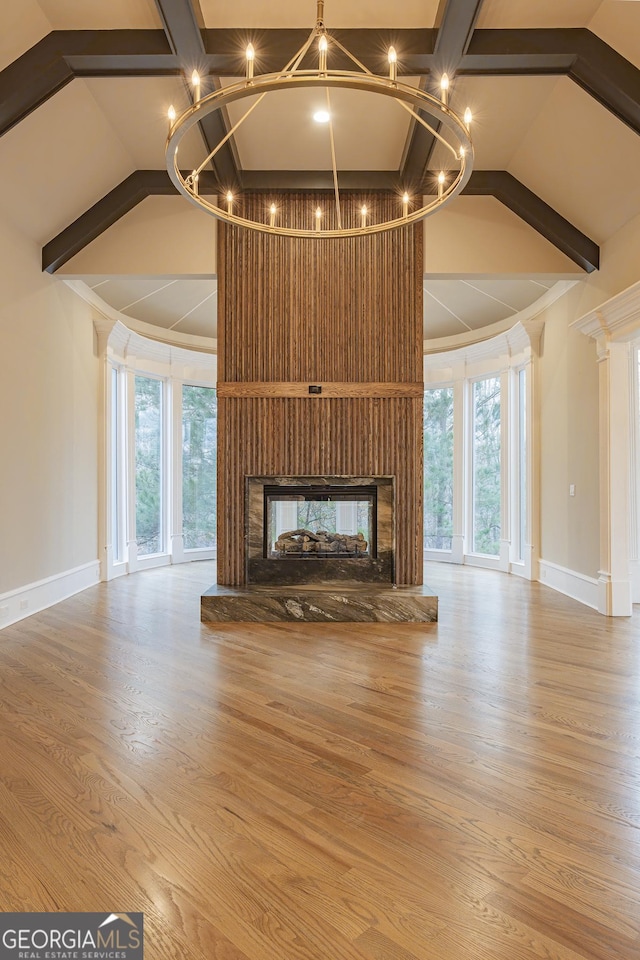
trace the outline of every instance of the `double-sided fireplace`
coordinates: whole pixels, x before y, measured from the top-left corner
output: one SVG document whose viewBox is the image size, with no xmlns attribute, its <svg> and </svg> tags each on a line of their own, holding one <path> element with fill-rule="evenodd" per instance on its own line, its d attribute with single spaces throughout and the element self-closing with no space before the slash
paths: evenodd
<svg viewBox="0 0 640 960">
<path fill-rule="evenodd" d="M 393 546 L 393 477 L 306 476 L 302 477 L 247 477 L 246 485 L 247 584 L 328 584 L 336 582 L 375 583 L 394 583 Z"/>
</svg>

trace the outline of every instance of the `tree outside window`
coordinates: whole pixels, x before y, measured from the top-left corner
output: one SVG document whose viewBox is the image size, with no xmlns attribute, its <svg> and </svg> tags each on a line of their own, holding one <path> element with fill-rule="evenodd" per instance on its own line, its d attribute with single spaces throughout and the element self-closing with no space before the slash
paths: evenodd
<svg viewBox="0 0 640 960">
<path fill-rule="evenodd" d="M 501 524 L 501 411 L 500 378 L 494 377 L 473 382 L 473 440 L 472 453 L 473 475 L 473 552 L 498 557 L 500 550 Z"/>
<path fill-rule="evenodd" d="M 142 556 L 161 553 L 162 547 L 162 381 L 140 376 L 135 376 L 135 475 L 136 496 L 136 538 L 138 555 Z"/>
<path fill-rule="evenodd" d="M 452 550 L 453 517 L 453 388 L 426 389 L 424 397 L 424 549 Z"/>
<path fill-rule="evenodd" d="M 183 513 L 183 540 L 185 550 L 214 547 L 216 536 L 216 457 L 217 403 L 216 392 L 213 388 L 183 385 L 182 394 L 182 491 Z"/>
</svg>

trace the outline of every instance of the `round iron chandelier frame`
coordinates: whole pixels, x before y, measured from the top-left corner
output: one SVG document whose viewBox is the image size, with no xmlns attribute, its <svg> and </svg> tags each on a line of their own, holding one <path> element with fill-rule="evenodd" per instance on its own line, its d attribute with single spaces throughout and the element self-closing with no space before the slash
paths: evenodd
<svg viewBox="0 0 640 960">
<path fill-rule="evenodd" d="M 194 103 L 170 124 L 166 147 L 166 159 L 169 176 L 179 192 L 193 204 L 211 215 L 228 223 L 269 234 L 292 237 L 336 238 L 373 234 L 415 223 L 438 211 L 460 194 L 471 176 L 473 160 L 473 147 L 468 124 L 448 106 L 445 95 L 442 100 L 425 91 L 396 80 L 394 60 L 390 78 L 368 72 L 341 44 L 337 44 L 363 72 L 330 70 L 326 65 L 327 34 L 320 18 L 307 43 L 280 73 L 253 75 L 253 60 L 247 77 L 200 98 L 196 92 Z M 265 221 L 242 217 L 233 212 L 234 202 L 227 196 L 227 210 L 220 204 L 225 202 L 221 191 L 218 203 L 200 194 L 198 186 L 199 175 L 207 164 L 230 138 L 270 91 L 326 88 L 327 104 L 331 91 L 339 89 L 362 91 L 394 99 L 448 149 L 459 168 L 447 171 L 451 179 L 446 185 L 441 172 L 436 195 L 430 199 L 421 192 L 422 205 L 410 211 L 408 194 L 398 196 L 399 217 L 375 223 L 368 221 L 365 206 L 360 226 L 346 227 L 342 225 L 338 169 L 336 165 L 332 125 L 330 130 L 333 165 L 333 175 L 338 227 L 323 229 L 319 218 L 307 229 L 276 222 L 273 205 L 270 212 L 265 208 Z M 203 118 L 234 103 L 252 97 L 257 98 L 241 118 L 215 147 L 198 168 L 188 175 L 181 171 L 178 162 L 179 145 L 188 132 Z M 319 69 L 297 70 L 298 66 L 316 36 L 321 39 Z M 425 118 L 425 113 L 433 120 L 430 124 Z"/>
</svg>

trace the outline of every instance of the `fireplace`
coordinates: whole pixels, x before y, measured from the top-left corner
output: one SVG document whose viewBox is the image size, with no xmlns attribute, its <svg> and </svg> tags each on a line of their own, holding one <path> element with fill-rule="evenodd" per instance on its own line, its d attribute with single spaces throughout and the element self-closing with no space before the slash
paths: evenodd
<svg viewBox="0 0 640 960">
<path fill-rule="evenodd" d="M 246 485 L 247 584 L 286 584 L 350 582 L 361 583 L 392 583 L 394 579 L 393 548 L 393 477 L 247 477 Z"/>
</svg>

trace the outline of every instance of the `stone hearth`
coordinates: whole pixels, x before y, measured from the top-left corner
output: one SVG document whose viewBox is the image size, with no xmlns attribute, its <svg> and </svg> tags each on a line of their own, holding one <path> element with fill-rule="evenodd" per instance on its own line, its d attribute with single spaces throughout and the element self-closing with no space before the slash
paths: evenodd
<svg viewBox="0 0 640 960">
<path fill-rule="evenodd" d="M 438 597 L 426 586 L 382 586 L 366 584 L 348 585 L 324 585 L 307 584 L 296 586 L 264 586 L 230 587 L 214 585 L 201 597 L 201 620 L 209 623 L 242 622 L 434 622 L 438 620 Z"/>
</svg>

